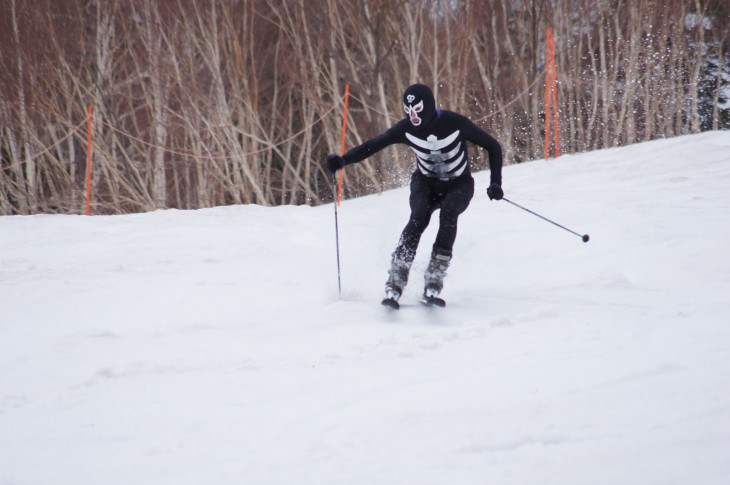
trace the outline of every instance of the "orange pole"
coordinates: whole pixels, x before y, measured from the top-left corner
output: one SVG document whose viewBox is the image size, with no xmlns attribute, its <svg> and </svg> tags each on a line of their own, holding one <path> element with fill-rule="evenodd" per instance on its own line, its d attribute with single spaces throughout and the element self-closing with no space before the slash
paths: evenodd
<svg viewBox="0 0 730 485">
<path fill-rule="evenodd" d="M 549 39 L 549 29 L 548 32 L 548 38 L 546 42 L 545 80 L 544 114 L 544 152 L 545 160 L 547 161 L 549 157 L 549 126 L 550 124 L 549 111 L 551 99 L 549 86 L 550 74 Z"/>
<path fill-rule="evenodd" d="M 553 122 L 555 153 L 556 159 L 559 155 L 559 123 L 558 125 L 559 116 L 557 98 L 557 91 L 558 87 L 557 82 L 557 72 L 555 58 L 555 40 L 551 31 L 551 57 L 552 73 L 551 86 L 553 99 L 552 100 L 553 114 L 554 118 Z"/>
<path fill-rule="evenodd" d="M 346 83 L 345 95 L 344 102 L 344 111 L 342 131 L 341 144 L 340 156 L 343 156 L 345 152 L 346 134 L 349 99 L 349 95 L 350 87 L 349 83 Z M 337 204 L 339 205 L 341 201 L 342 196 L 342 192 L 343 178 L 344 168 L 340 170 L 338 182 L 337 199 Z"/>
<path fill-rule="evenodd" d="M 550 141 L 549 137 L 550 123 L 550 105 L 552 100 L 550 87 L 551 73 L 551 41 L 552 35 L 551 30 L 548 26 L 546 34 L 546 47 L 545 70 L 545 87 L 544 110 L 544 126 L 545 124 L 544 132 L 545 138 L 544 142 L 545 146 L 544 151 L 545 160 L 548 160 L 549 156 L 549 149 Z"/>
<path fill-rule="evenodd" d="M 89 216 L 91 211 L 91 181 L 92 159 L 92 106 L 90 103 L 88 106 L 88 133 L 87 156 L 87 166 L 86 209 L 86 215 Z"/>
<path fill-rule="evenodd" d="M 550 28 L 547 28 L 546 41 L 545 94 L 545 159 L 549 159 L 550 136 L 549 138 L 550 126 L 550 107 L 552 103 L 553 115 L 553 123 L 555 150 L 555 157 L 559 156 L 559 118 L 557 98 L 557 80 L 555 58 L 555 50 L 554 37 Z"/>
</svg>

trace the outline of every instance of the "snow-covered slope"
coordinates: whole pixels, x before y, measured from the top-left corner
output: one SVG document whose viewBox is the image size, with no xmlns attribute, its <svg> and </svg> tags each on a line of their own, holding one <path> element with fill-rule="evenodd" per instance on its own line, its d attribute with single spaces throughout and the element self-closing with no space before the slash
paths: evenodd
<svg viewBox="0 0 730 485">
<path fill-rule="evenodd" d="M 389 255 L 408 216 L 407 188 L 344 202 L 339 210 L 343 295 L 338 299 L 333 207 L 229 207 L 186 212 L 170 211 L 115 217 L 45 216 L 0 217 L 0 485 L 366 484 L 664 484 L 723 485 L 730 482 L 730 132 L 714 132 L 506 167 L 503 180 L 507 197 L 592 238 L 588 243 L 504 202 L 489 201 L 484 193 L 489 174 L 477 174 L 477 194 L 461 220 L 453 264 L 443 293 L 449 304 L 444 310 L 422 308 L 417 301 L 437 219 L 424 236 L 400 313 L 379 306 Z"/>
</svg>

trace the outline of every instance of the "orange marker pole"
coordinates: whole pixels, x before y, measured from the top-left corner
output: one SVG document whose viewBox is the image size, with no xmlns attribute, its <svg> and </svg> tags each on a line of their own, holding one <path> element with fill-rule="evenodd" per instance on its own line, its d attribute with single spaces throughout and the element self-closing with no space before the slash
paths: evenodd
<svg viewBox="0 0 730 485">
<path fill-rule="evenodd" d="M 333 202 L 335 221 L 336 245 L 337 271 L 338 277 L 338 285 L 339 297 L 342 298 L 341 272 L 340 261 L 339 238 L 338 212 L 337 208 L 341 200 L 343 176 L 343 169 L 339 169 L 340 174 L 339 181 L 335 176 L 333 179 L 333 195 L 337 200 Z M 340 156 L 343 156 L 345 152 L 345 147 L 347 120 L 349 93 L 349 82 L 346 86 L 344 104 L 344 112 L 341 145 Z"/>
<path fill-rule="evenodd" d="M 344 111 L 342 131 L 341 144 L 340 156 L 343 156 L 345 152 L 346 134 L 349 99 L 349 95 L 350 87 L 349 83 L 346 83 L 345 95 L 344 102 Z M 337 204 L 339 205 L 341 200 L 342 194 L 343 177 L 344 169 L 341 169 L 339 174 L 337 196 Z"/>
<path fill-rule="evenodd" d="M 555 157 L 559 156 L 559 117 L 557 99 L 557 80 L 555 58 L 555 48 L 554 37 L 550 28 L 547 28 L 546 39 L 545 85 L 545 159 L 548 160 L 550 140 L 549 134 L 550 130 L 550 107 L 552 103 L 553 115 L 553 124 L 555 148 Z"/>
<path fill-rule="evenodd" d="M 552 103 L 554 120 L 553 124 L 555 151 L 555 158 L 559 157 L 560 153 L 559 134 L 559 115 L 557 97 L 558 86 L 557 81 L 557 71 L 555 61 L 555 55 L 554 38 L 552 52 L 553 59 L 552 63 L 553 67 L 552 85 L 553 99 Z"/>
<path fill-rule="evenodd" d="M 91 209 L 91 182 L 92 160 L 92 105 L 88 104 L 88 133 L 87 156 L 86 199 L 86 215 L 89 216 Z"/>
<path fill-rule="evenodd" d="M 551 64 L 551 75 L 550 84 L 552 100 L 552 107 L 554 119 L 553 120 L 553 131 L 554 137 L 557 137 L 558 126 L 557 125 L 557 112 L 558 108 L 557 104 L 556 81 L 555 49 L 554 37 L 551 30 L 550 32 L 550 40 L 551 46 L 550 50 Z"/>
<path fill-rule="evenodd" d="M 550 56 L 551 38 L 552 35 L 549 27 L 546 34 L 546 47 L 545 70 L 545 87 L 544 110 L 544 137 L 545 135 L 544 144 L 545 144 L 544 151 L 545 160 L 547 161 L 549 157 L 549 135 L 550 119 L 549 115 L 550 111 L 550 104 L 552 99 L 550 90 L 551 68 L 551 54 Z"/>
</svg>

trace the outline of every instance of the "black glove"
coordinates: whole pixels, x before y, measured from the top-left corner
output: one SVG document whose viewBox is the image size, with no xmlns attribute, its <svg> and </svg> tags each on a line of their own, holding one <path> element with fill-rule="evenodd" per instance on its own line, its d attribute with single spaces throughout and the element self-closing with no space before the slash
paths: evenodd
<svg viewBox="0 0 730 485">
<path fill-rule="evenodd" d="M 326 162 L 326 166 L 327 170 L 334 174 L 338 170 L 345 166 L 345 160 L 340 156 L 336 154 L 332 154 L 327 157 Z"/>
<path fill-rule="evenodd" d="M 487 189 L 487 194 L 490 200 L 500 200 L 504 197 L 504 193 L 500 185 L 493 182 Z"/>
</svg>

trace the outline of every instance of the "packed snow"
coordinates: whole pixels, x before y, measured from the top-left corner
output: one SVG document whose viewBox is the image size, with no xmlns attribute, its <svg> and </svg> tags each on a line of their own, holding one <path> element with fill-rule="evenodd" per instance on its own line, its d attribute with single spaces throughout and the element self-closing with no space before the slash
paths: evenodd
<svg viewBox="0 0 730 485">
<path fill-rule="evenodd" d="M 168 211 L 122 216 L 41 215 L 0 217 L 0 485 L 396 484 L 727 485 L 730 478 L 730 132 L 710 132 L 505 167 L 503 178 L 506 197 L 592 239 L 588 242 L 505 202 L 487 200 L 488 171 L 475 174 L 478 192 L 460 222 L 453 263 L 445 283 L 446 308 L 428 308 L 417 302 L 438 218 L 425 233 L 399 313 L 380 305 L 389 256 L 408 217 L 408 188 L 342 202 L 339 211 L 342 295 L 338 294 L 333 205 L 306 207 L 235 206 L 193 211 Z"/>
</svg>

